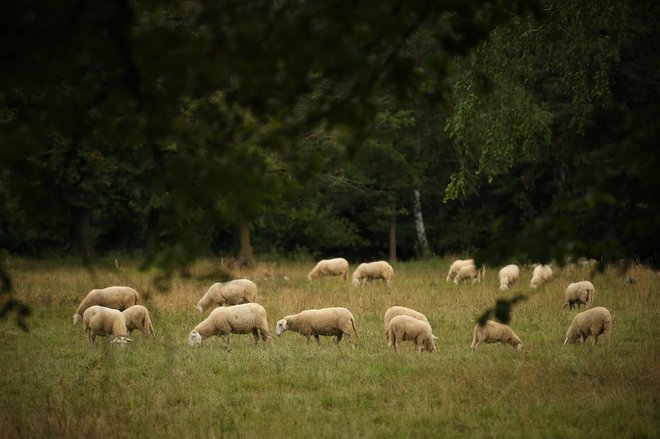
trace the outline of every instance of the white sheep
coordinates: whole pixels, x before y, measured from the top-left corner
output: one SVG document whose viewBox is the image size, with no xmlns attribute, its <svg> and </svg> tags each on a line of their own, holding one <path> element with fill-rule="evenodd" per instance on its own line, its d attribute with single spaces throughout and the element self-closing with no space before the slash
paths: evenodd
<svg viewBox="0 0 660 439">
<path fill-rule="evenodd" d="M 123 286 L 114 286 L 101 289 L 95 289 L 89 292 L 80 304 L 73 316 L 73 325 L 81 321 L 85 310 L 91 306 L 98 305 L 110 308 L 117 309 L 121 311 L 129 307 L 137 304 L 139 299 L 139 295 L 135 289 Z"/>
<path fill-rule="evenodd" d="M 389 322 L 388 333 L 388 337 L 389 341 L 388 346 L 390 346 L 396 351 L 401 341 L 412 340 L 415 345 L 418 352 L 425 350 L 431 352 L 436 350 L 434 340 L 437 339 L 432 333 L 431 327 L 429 323 L 407 315 L 398 315 Z"/>
<path fill-rule="evenodd" d="M 460 270 L 463 266 L 475 265 L 473 259 L 468 259 L 464 260 L 455 260 L 450 266 L 447 276 L 447 282 L 452 282 Z"/>
<path fill-rule="evenodd" d="M 395 317 L 402 315 L 406 315 L 421 321 L 428 323 L 427 317 L 423 314 L 415 310 L 406 307 L 400 306 L 391 306 L 386 312 L 384 316 L 384 336 L 386 340 L 389 340 L 389 325 L 391 320 Z"/>
<path fill-rule="evenodd" d="M 609 310 L 603 307 L 595 307 L 579 313 L 574 317 L 570 326 L 567 331 L 564 346 L 567 344 L 573 344 L 579 341 L 582 345 L 590 335 L 594 337 L 594 346 L 597 344 L 598 336 L 602 334 L 609 346 L 612 324 L 612 318 Z"/>
<path fill-rule="evenodd" d="M 340 276 L 344 280 L 348 280 L 349 264 L 345 258 L 335 258 L 333 259 L 328 259 L 320 260 L 307 276 L 310 281 L 315 278 L 326 276 Z"/>
<path fill-rule="evenodd" d="M 335 343 L 339 344 L 344 334 L 355 349 L 355 346 L 351 334 L 351 327 L 355 333 L 356 337 L 359 337 L 353 315 L 348 309 L 341 307 L 331 307 L 333 308 L 314 309 L 306 310 L 296 314 L 286 316 L 277 322 L 276 327 L 276 335 L 281 336 L 287 330 L 292 330 L 306 337 L 308 344 L 312 335 L 320 346 L 320 341 L 319 336 L 335 336 Z"/>
<path fill-rule="evenodd" d="M 267 314 L 265 309 L 260 305 L 256 303 L 243 304 L 226 307 L 219 307 L 213 310 L 206 319 L 197 325 L 190 333 L 188 339 L 190 346 L 195 346 L 200 345 L 203 339 L 215 335 L 224 337 L 226 350 L 230 350 L 229 343 L 229 333 L 244 334 L 252 333 L 255 347 L 257 346 L 260 334 L 264 342 L 272 339 L 268 329 Z"/>
<path fill-rule="evenodd" d="M 581 304 L 585 304 L 587 309 L 591 308 L 595 293 L 595 287 L 590 281 L 580 281 L 568 285 L 565 291 L 565 305 L 562 307 L 572 309 L 576 306 L 579 310 Z"/>
<path fill-rule="evenodd" d="M 552 275 L 552 268 L 548 265 L 536 265 L 533 270 L 531 279 L 530 284 L 530 288 L 534 289 L 549 281 Z"/>
<path fill-rule="evenodd" d="M 482 282 L 485 277 L 485 267 L 483 264 L 480 269 L 477 269 L 475 265 L 463 265 L 454 278 L 454 284 L 458 285 L 459 283 L 464 282 L 468 280 L 472 280 L 472 283 L 478 282 Z"/>
<path fill-rule="evenodd" d="M 88 333 L 90 345 L 94 343 L 96 336 L 114 335 L 116 337 L 110 342 L 123 346 L 132 341 L 127 335 L 127 328 L 124 316 L 120 310 L 95 305 L 86 309 L 83 315 L 83 330 Z"/>
<path fill-rule="evenodd" d="M 509 326 L 490 320 L 488 320 L 482 327 L 478 322 L 475 326 L 473 332 L 473 339 L 471 345 L 471 350 L 474 351 L 480 343 L 495 343 L 499 342 L 503 344 L 509 344 L 519 351 L 522 351 L 523 347 L 523 343 L 520 339 Z"/>
<path fill-rule="evenodd" d="M 154 335 L 153 327 L 148 309 L 141 305 L 134 305 L 121 312 L 124 316 L 129 333 L 136 329 L 149 334 Z"/>
<path fill-rule="evenodd" d="M 234 305 L 246 303 L 251 303 L 255 302 L 257 293 L 257 285 L 249 279 L 238 279 L 223 283 L 214 283 L 197 303 L 196 310 L 201 313 L 205 311 L 210 307 L 214 305 L 222 306 L 225 305 Z"/>
<path fill-rule="evenodd" d="M 368 281 L 376 279 L 384 279 L 388 287 L 390 287 L 394 275 L 394 271 L 392 267 L 388 262 L 382 260 L 374 262 L 360 264 L 354 272 L 352 278 L 352 282 L 354 286 L 359 286 L 362 282 L 363 286 Z"/>
<path fill-rule="evenodd" d="M 511 264 L 504 267 L 499 271 L 498 276 L 500 284 L 499 291 L 507 291 L 512 286 L 519 280 L 519 275 L 520 271 L 518 266 L 514 264 Z"/>
</svg>

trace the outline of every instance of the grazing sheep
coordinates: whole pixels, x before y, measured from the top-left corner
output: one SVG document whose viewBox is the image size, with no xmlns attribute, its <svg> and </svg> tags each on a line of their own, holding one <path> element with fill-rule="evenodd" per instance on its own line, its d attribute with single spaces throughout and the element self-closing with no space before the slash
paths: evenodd
<svg viewBox="0 0 660 439">
<path fill-rule="evenodd" d="M 73 325 L 81 321 L 85 310 L 91 306 L 98 305 L 123 311 L 125 309 L 138 303 L 139 295 L 135 289 L 129 287 L 119 286 L 114 286 L 101 289 L 95 289 L 89 292 L 80 304 L 76 312 L 73 316 Z"/>
<path fill-rule="evenodd" d="M 354 286 L 359 286 L 361 282 L 364 285 L 368 281 L 381 278 L 386 281 L 388 287 L 390 287 L 392 279 L 394 275 L 394 270 L 388 262 L 380 260 L 380 261 L 360 264 L 354 272 L 352 278 L 352 282 Z"/>
<path fill-rule="evenodd" d="M 210 307 L 214 305 L 222 306 L 225 305 L 234 305 L 246 303 L 251 303 L 255 302 L 257 293 L 257 287 L 255 283 L 247 279 L 238 279 L 223 283 L 214 283 L 198 302 L 195 309 L 200 313 L 204 312 Z"/>
<path fill-rule="evenodd" d="M 594 346 L 597 344 L 598 336 L 603 334 L 608 345 L 610 341 L 612 322 L 610 311 L 603 307 L 595 307 L 579 313 L 574 317 L 570 326 L 567 331 L 564 346 L 567 344 L 575 344 L 578 340 L 580 344 L 584 344 L 587 338 L 593 335 L 594 339 Z"/>
<path fill-rule="evenodd" d="M 503 344 L 509 344 L 521 352 L 523 348 L 523 344 L 520 339 L 509 326 L 493 321 L 489 320 L 482 326 L 476 324 L 473 331 L 473 339 L 471 345 L 471 350 L 474 351 L 480 343 L 495 343 L 499 342 Z"/>
<path fill-rule="evenodd" d="M 483 264 L 479 270 L 473 265 L 464 265 L 459 271 L 454 278 L 454 284 L 458 285 L 459 283 L 464 282 L 471 279 L 473 284 L 476 282 L 481 282 L 485 277 L 485 267 Z"/>
<path fill-rule="evenodd" d="M 190 333 L 188 339 L 190 346 L 195 346 L 200 345 L 203 339 L 215 335 L 224 337 L 226 350 L 230 351 L 229 342 L 229 333 L 244 334 L 253 333 L 255 348 L 259 339 L 259 333 L 264 342 L 272 339 L 268 329 L 267 314 L 265 309 L 260 305 L 256 303 L 243 304 L 226 307 L 219 307 L 213 310 L 206 319 L 197 325 Z"/>
<path fill-rule="evenodd" d="M 121 346 L 125 346 L 127 342 L 133 342 L 127 336 L 127 329 L 124 316 L 120 310 L 99 306 L 90 306 L 83 314 L 83 330 L 88 333 L 90 345 L 94 343 L 96 336 L 114 335 L 115 337 L 111 342 Z"/>
<path fill-rule="evenodd" d="M 514 264 L 511 264 L 504 267 L 499 271 L 498 276 L 500 284 L 499 291 L 507 291 L 512 286 L 519 280 L 519 273 L 520 271 L 518 266 Z"/>
<path fill-rule="evenodd" d="M 569 284 L 565 291 L 565 305 L 562 307 L 572 309 L 576 306 L 579 310 L 581 304 L 585 304 L 587 309 L 591 308 L 595 293 L 595 289 L 592 283 L 588 281 L 582 281 Z"/>
<path fill-rule="evenodd" d="M 154 335 L 154 332 L 148 309 L 141 305 L 135 305 L 128 308 L 122 312 L 124 316 L 129 333 L 136 329 L 140 330 L 144 333 Z"/>
<path fill-rule="evenodd" d="M 452 282 L 460 270 L 462 268 L 465 266 L 474 265 L 474 259 L 467 259 L 465 260 L 455 260 L 451 265 L 448 272 L 447 277 L 447 282 Z"/>
<path fill-rule="evenodd" d="M 349 264 L 347 260 L 343 258 L 335 258 L 333 259 L 326 259 L 319 261 L 313 269 L 309 273 L 307 277 L 310 281 L 315 278 L 326 276 L 340 276 L 344 280 L 348 279 Z"/>
<path fill-rule="evenodd" d="M 434 340 L 437 339 L 432 333 L 431 327 L 429 323 L 407 315 L 398 315 L 390 321 L 388 329 L 388 335 L 389 341 L 388 346 L 392 346 L 395 352 L 401 341 L 410 340 L 414 342 L 417 352 L 425 351 L 432 352 L 436 350 Z"/>
<path fill-rule="evenodd" d="M 389 308 L 386 312 L 384 316 L 384 336 L 386 340 L 389 340 L 389 325 L 391 320 L 395 317 L 401 315 L 406 315 L 421 321 L 428 323 L 427 317 L 423 314 L 415 310 L 401 306 L 394 306 Z"/>
<path fill-rule="evenodd" d="M 552 268 L 548 265 L 536 265 L 533 271 L 532 276 L 530 283 L 530 288 L 534 289 L 549 281 L 552 275 Z"/>
<path fill-rule="evenodd" d="M 332 307 L 334 308 L 314 309 L 306 310 L 296 314 L 286 316 L 277 322 L 276 327 L 276 334 L 280 336 L 287 330 L 295 331 L 306 337 L 308 344 L 312 335 L 320 346 L 320 341 L 319 336 L 335 336 L 335 343 L 339 344 L 344 334 L 355 349 L 355 346 L 350 332 L 352 328 L 355 333 L 356 337 L 359 337 L 356 327 L 354 318 L 352 314 L 348 309 L 341 307 Z"/>
</svg>

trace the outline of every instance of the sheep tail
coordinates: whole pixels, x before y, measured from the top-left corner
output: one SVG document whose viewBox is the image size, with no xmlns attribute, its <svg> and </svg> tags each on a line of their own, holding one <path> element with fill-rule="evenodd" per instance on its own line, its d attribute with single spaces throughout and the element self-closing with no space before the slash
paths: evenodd
<svg viewBox="0 0 660 439">
<path fill-rule="evenodd" d="M 356 335 L 356 337 L 360 338 L 359 337 L 359 336 L 356 326 L 354 318 L 351 318 L 351 321 L 353 329 Z"/>
</svg>

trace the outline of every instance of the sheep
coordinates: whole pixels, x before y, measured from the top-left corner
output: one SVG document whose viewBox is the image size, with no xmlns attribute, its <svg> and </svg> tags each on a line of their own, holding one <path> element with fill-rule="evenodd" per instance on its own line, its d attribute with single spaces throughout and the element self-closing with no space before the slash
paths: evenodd
<svg viewBox="0 0 660 439">
<path fill-rule="evenodd" d="M 536 265 L 533 270 L 532 277 L 530 283 L 530 288 L 534 289 L 549 281 L 552 275 L 552 268 L 548 265 Z"/>
<path fill-rule="evenodd" d="M 466 260 L 455 260 L 451 265 L 448 272 L 447 277 L 447 282 L 452 282 L 460 270 L 463 266 L 474 265 L 474 259 L 468 259 Z"/>
<path fill-rule="evenodd" d="M 319 346 L 320 342 L 319 336 L 335 336 L 335 343 L 338 344 L 341 340 L 344 334 L 355 350 L 355 346 L 350 332 L 352 327 L 355 335 L 359 338 L 353 314 L 348 309 L 341 307 L 331 307 L 333 308 L 314 309 L 306 310 L 296 314 L 286 316 L 278 321 L 276 325 L 276 335 L 281 336 L 287 330 L 295 331 L 306 337 L 308 344 L 312 335 L 314 338 Z"/>
<path fill-rule="evenodd" d="M 424 350 L 431 352 L 436 350 L 434 340 L 437 339 L 432 333 L 431 327 L 429 323 L 407 315 L 398 315 L 389 322 L 388 333 L 389 345 L 396 351 L 401 341 L 412 340 L 416 347 L 416 351 L 420 352 Z"/>
<path fill-rule="evenodd" d="M 514 347 L 517 351 L 522 351 L 523 347 L 523 343 L 520 339 L 509 326 L 490 320 L 488 320 L 482 327 L 478 322 L 475 326 L 473 332 L 473 339 L 471 345 L 471 350 L 474 351 L 480 343 L 494 343 L 501 342 L 503 345 L 508 344 Z"/>
<path fill-rule="evenodd" d="M 340 276 L 344 280 L 348 280 L 349 264 L 345 258 L 335 258 L 333 259 L 325 259 L 318 262 L 315 267 L 311 270 L 307 276 L 307 277 L 310 282 L 314 278 L 326 276 Z"/>
<path fill-rule="evenodd" d="M 94 343 L 96 336 L 104 336 L 112 334 L 116 337 L 110 343 L 115 343 L 120 346 L 124 346 L 133 340 L 127 337 L 127 328 L 124 316 L 120 310 L 95 305 L 87 308 L 83 314 L 83 330 L 88 333 L 90 345 Z"/>
<path fill-rule="evenodd" d="M 567 331 L 564 346 L 567 344 L 575 344 L 578 340 L 580 344 L 583 344 L 589 336 L 593 335 L 594 339 L 594 346 L 597 344 L 598 336 L 603 334 L 609 347 L 612 324 L 612 317 L 609 311 L 603 307 L 595 307 L 579 313 L 574 317 L 570 326 Z"/>
<path fill-rule="evenodd" d="M 498 276 L 500 284 L 499 291 L 507 291 L 512 286 L 519 280 L 519 273 L 520 271 L 518 266 L 514 264 L 511 264 L 504 267 L 499 271 Z"/>
<path fill-rule="evenodd" d="M 194 347 L 200 345 L 203 339 L 215 335 L 224 337 L 226 350 L 230 352 L 229 339 L 229 333 L 240 334 L 245 334 L 252 333 L 255 347 L 257 346 L 259 338 L 259 333 L 264 342 L 273 340 L 268 329 L 267 314 L 265 309 L 260 305 L 256 303 L 243 304 L 226 307 L 219 307 L 213 310 L 206 319 L 197 325 L 190 333 L 188 339 L 190 346 Z"/>
<path fill-rule="evenodd" d="M 390 287 L 394 275 L 394 271 L 391 265 L 385 261 L 380 261 L 360 264 L 354 272 L 352 278 L 352 284 L 358 287 L 361 283 L 365 285 L 367 281 L 380 278 L 386 281 L 388 287 Z"/>
<path fill-rule="evenodd" d="M 581 304 L 585 304 L 587 309 L 591 308 L 595 293 L 595 289 L 592 283 L 588 281 L 582 281 L 569 284 L 565 291 L 565 305 L 562 307 L 572 309 L 576 306 L 579 310 Z"/>
<path fill-rule="evenodd" d="M 476 282 L 481 282 L 485 277 L 485 267 L 483 264 L 480 269 L 477 269 L 475 265 L 464 265 L 458 272 L 454 278 L 454 284 L 458 285 L 460 283 L 471 279 L 473 284 Z"/>
<path fill-rule="evenodd" d="M 386 340 L 389 340 L 389 325 L 391 320 L 395 317 L 401 315 L 406 315 L 421 321 L 428 323 L 427 317 L 423 314 L 415 310 L 406 307 L 400 306 L 391 306 L 386 312 L 384 316 L 384 336 Z"/>
<path fill-rule="evenodd" d="M 140 330 L 144 333 L 154 335 L 154 332 L 148 309 L 141 305 L 135 305 L 128 308 L 122 312 L 124 316 L 129 333 L 136 329 Z"/>
<path fill-rule="evenodd" d="M 82 319 L 84 311 L 92 305 L 98 305 L 123 311 L 125 309 L 138 303 L 139 295 L 135 289 L 123 286 L 113 286 L 102 289 L 95 289 L 89 292 L 80 304 L 73 316 L 73 325 L 79 323 Z"/>
<path fill-rule="evenodd" d="M 217 305 L 221 306 L 226 305 L 234 305 L 246 303 L 251 303 L 255 302 L 257 293 L 257 285 L 253 282 L 247 279 L 238 279 L 223 283 L 214 283 L 197 303 L 196 310 L 201 314 L 213 305 Z"/>
</svg>

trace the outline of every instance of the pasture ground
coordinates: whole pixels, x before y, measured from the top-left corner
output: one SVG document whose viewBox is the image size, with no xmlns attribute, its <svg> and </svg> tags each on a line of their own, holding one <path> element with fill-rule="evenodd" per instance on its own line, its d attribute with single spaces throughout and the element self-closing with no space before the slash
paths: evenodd
<svg viewBox="0 0 660 439">
<path fill-rule="evenodd" d="M 191 277 L 174 277 L 169 293 L 160 293 L 153 283 L 153 274 L 138 271 L 138 261 L 101 261 L 90 271 L 73 260 L 7 260 L 17 298 L 32 307 L 28 333 L 21 331 L 11 319 L 0 321 L 0 437 L 266 437 L 270 438 L 327 437 L 556 437 L 581 438 L 660 437 L 660 275 L 638 265 L 631 271 L 637 282 L 625 287 L 617 270 L 592 274 L 588 267 L 558 270 L 548 285 L 529 292 L 530 267 L 521 267 L 521 281 L 507 295 L 523 293 L 530 297 L 515 307 L 510 325 L 525 343 L 525 354 L 503 345 L 481 345 L 474 353 L 469 350 L 475 319 L 499 297 L 495 268 L 488 268 L 484 284 L 456 286 L 445 282 L 449 258 L 395 264 L 394 286 L 389 290 L 380 282 L 357 289 L 338 279 L 323 279 L 310 284 L 305 277 L 314 264 L 295 262 L 263 263 L 249 271 L 231 270 L 231 277 L 249 277 L 259 285 L 259 301 L 267 310 L 274 343 L 252 347 L 252 336 L 231 335 L 232 352 L 225 352 L 222 338 L 206 339 L 199 349 L 189 348 L 186 335 L 203 317 L 193 307 L 212 282 L 220 261 L 206 260 L 194 264 Z M 90 347 L 80 325 L 72 326 L 72 316 L 80 300 L 93 288 L 112 285 L 135 286 L 150 311 L 157 337 L 133 333 L 134 342 L 123 350 L 110 345 L 106 336 Z M 608 307 L 614 317 L 611 346 L 605 344 L 562 347 L 565 333 L 576 311 L 561 310 L 566 284 L 590 278 L 596 287 L 595 305 Z M 274 331 L 276 320 L 302 309 L 344 305 L 355 315 L 360 336 L 355 351 L 344 340 L 337 346 L 328 338 L 322 338 L 320 348 L 292 331 L 276 338 Z M 438 339 L 436 353 L 416 353 L 409 341 L 395 354 L 383 339 L 382 317 L 387 308 L 396 304 L 412 307 L 426 314 Z"/>
</svg>

